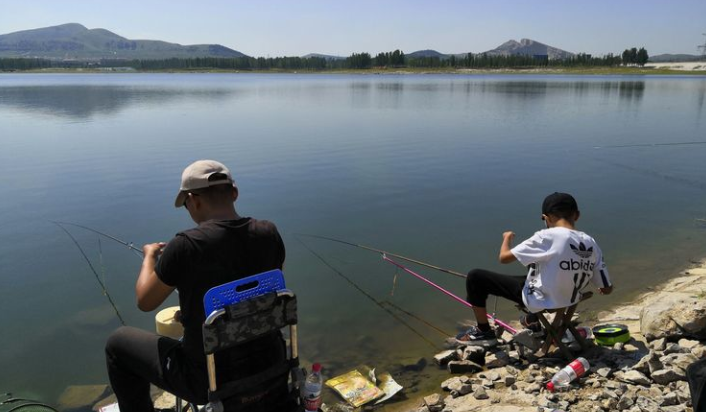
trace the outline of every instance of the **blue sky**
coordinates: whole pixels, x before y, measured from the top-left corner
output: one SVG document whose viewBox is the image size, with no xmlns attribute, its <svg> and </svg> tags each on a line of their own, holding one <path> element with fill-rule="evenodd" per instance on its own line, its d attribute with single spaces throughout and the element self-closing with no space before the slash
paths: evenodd
<svg viewBox="0 0 706 412">
<path fill-rule="evenodd" d="M 428 0 L 368 0 L 346 1 L 324 0 L 139 0 L 0 0 L 0 34 L 72 22 L 80 23 L 89 28 L 105 28 L 130 39 L 155 39 L 185 44 L 218 43 L 253 56 L 303 55 L 312 52 L 342 55 L 365 51 L 372 53 L 400 49 L 408 53 L 422 49 L 434 49 L 445 53 L 482 52 L 493 48 L 510 39 L 530 38 L 569 51 L 597 54 L 618 53 L 629 47 L 646 47 L 650 54 L 673 53 L 697 54 L 696 46 L 706 41 L 706 0 L 584 0 L 580 1 L 538 0 Z"/>
</svg>

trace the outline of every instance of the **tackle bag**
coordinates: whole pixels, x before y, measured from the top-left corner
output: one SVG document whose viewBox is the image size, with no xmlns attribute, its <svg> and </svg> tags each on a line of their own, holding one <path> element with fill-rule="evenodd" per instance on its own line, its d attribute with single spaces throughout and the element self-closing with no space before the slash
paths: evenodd
<svg viewBox="0 0 706 412">
<path fill-rule="evenodd" d="M 14 397 L 9 393 L 0 394 L 0 412 L 57 412 L 55 409 L 43 403 L 28 399 Z"/>
</svg>

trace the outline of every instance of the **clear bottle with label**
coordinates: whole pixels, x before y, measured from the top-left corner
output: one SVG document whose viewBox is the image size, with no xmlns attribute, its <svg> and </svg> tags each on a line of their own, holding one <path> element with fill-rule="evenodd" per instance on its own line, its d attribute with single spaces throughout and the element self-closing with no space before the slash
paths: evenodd
<svg viewBox="0 0 706 412">
<path fill-rule="evenodd" d="M 323 379 L 321 373 L 321 365 L 318 363 L 314 363 L 312 367 L 312 372 L 307 376 L 303 387 L 302 388 L 302 396 L 305 412 L 317 412 L 321 404 L 321 395 L 323 383 Z"/>
<path fill-rule="evenodd" d="M 593 335 L 591 328 L 586 326 L 579 326 L 575 328 L 579 335 L 585 339 L 591 339 Z M 562 343 L 571 343 L 576 340 L 573 335 L 569 329 L 567 329 L 562 339 Z"/>
<path fill-rule="evenodd" d="M 551 392 L 568 387 L 571 382 L 585 375 L 590 369 L 590 364 L 585 358 L 580 357 L 570 363 L 552 377 L 551 381 L 547 383 L 546 388 Z"/>
</svg>

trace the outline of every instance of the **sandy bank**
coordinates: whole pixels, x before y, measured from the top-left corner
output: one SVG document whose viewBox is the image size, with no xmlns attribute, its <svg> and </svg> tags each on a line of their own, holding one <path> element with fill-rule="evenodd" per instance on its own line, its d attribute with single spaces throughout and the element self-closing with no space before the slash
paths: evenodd
<svg viewBox="0 0 706 412">
<path fill-rule="evenodd" d="M 666 62 L 664 63 L 649 63 L 645 64 L 645 68 L 646 67 L 657 69 L 675 70 L 684 71 L 706 71 L 706 62 Z"/>
</svg>

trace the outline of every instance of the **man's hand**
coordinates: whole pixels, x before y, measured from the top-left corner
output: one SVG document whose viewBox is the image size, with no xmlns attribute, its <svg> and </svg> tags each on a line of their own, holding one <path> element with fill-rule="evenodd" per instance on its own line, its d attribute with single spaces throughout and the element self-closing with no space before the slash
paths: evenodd
<svg viewBox="0 0 706 412">
<path fill-rule="evenodd" d="M 603 295 L 607 295 L 611 294 L 613 290 L 613 286 L 611 284 L 611 286 L 604 288 L 599 288 L 599 293 Z"/>
<path fill-rule="evenodd" d="M 503 233 L 503 239 L 500 250 L 499 257 L 499 261 L 504 264 L 513 262 L 517 259 L 511 252 L 512 244 L 513 238 L 514 240 L 515 233 L 511 231 L 507 231 Z"/>
<path fill-rule="evenodd" d="M 145 244 L 143 247 L 143 252 L 146 257 L 156 258 L 161 255 L 162 249 L 166 246 L 166 242 L 156 242 L 158 243 Z"/>
<path fill-rule="evenodd" d="M 515 233 L 511 231 L 507 231 L 503 233 L 503 240 L 511 243 L 514 239 Z"/>
</svg>

